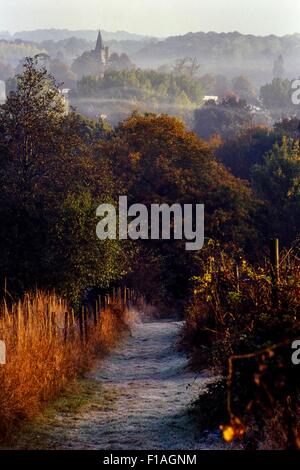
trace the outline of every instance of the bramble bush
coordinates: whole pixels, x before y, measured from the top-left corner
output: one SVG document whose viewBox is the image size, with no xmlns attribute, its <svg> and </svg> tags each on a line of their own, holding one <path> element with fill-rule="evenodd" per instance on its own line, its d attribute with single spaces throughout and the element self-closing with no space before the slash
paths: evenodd
<svg viewBox="0 0 300 470">
<path fill-rule="evenodd" d="M 272 283 L 270 262 L 266 259 L 258 266 L 250 265 L 239 251 L 234 254 L 223 251 L 216 243 L 210 242 L 205 250 L 203 258 L 202 272 L 193 279 L 194 287 L 192 298 L 186 312 L 186 324 L 182 341 L 193 347 L 193 363 L 201 367 L 205 360 L 209 365 L 222 371 L 227 377 L 227 387 L 222 395 L 223 408 L 227 409 L 227 422 L 221 426 L 224 439 L 229 443 L 237 437 L 243 439 L 243 445 L 248 448 L 300 448 L 299 420 L 300 404 L 299 400 L 300 378 L 297 367 L 292 362 L 292 343 L 300 334 L 300 305 L 299 296 L 300 282 L 299 247 L 296 243 L 293 249 L 282 254 L 280 268 L 280 279 L 277 286 L 276 303 L 274 299 L 274 287 Z M 222 414 L 218 408 L 214 424 L 218 424 Z"/>
</svg>

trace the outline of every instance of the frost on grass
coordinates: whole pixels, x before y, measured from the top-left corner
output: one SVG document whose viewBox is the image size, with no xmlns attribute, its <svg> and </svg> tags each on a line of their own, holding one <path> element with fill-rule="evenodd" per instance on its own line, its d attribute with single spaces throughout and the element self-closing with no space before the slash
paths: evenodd
<svg viewBox="0 0 300 470">
<path fill-rule="evenodd" d="M 87 379 L 92 385 L 92 393 L 78 406 L 74 406 L 83 398 L 75 394 L 70 403 L 68 398 L 56 404 L 54 415 L 46 425 L 47 431 L 43 446 L 47 447 L 69 449 L 98 449 L 115 450 L 136 449 L 173 450 L 214 449 L 223 446 L 215 435 L 206 435 L 205 440 L 198 430 L 195 422 L 188 412 L 189 407 L 215 378 L 205 374 L 197 376 L 187 368 L 187 359 L 184 354 L 178 351 L 175 346 L 182 323 L 171 321 L 154 321 L 132 325 L 132 336 L 127 338 L 116 350 L 96 367 Z M 45 424 L 41 424 L 35 434 L 43 435 Z"/>
</svg>

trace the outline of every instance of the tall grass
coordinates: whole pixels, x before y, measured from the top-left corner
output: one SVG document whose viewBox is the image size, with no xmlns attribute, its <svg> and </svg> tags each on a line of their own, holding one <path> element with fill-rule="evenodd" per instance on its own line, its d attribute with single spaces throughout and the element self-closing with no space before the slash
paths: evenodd
<svg viewBox="0 0 300 470">
<path fill-rule="evenodd" d="M 109 306 L 84 321 L 84 332 L 82 326 L 67 303 L 53 294 L 42 292 L 36 292 L 32 294 L 28 294 L 20 301 L 9 306 L 4 300 L 0 308 L 0 340 L 6 341 L 7 363 L 0 366 L 0 438 L 7 437 L 21 421 L 32 417 L 41 410 L 43 404 L 63 389 L 66 384 L 88 369 L 97 353 L 104 353 L 116 343 L 122 330 L 126 327 L 126 318 L 129 312 L 120 305 L 116 303 Z"/>
</svg>

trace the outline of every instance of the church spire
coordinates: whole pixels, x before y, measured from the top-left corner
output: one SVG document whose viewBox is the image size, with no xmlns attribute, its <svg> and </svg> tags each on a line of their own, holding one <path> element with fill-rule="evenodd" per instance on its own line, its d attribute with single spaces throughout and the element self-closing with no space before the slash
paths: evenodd
<svg viewBox="0 0 300 470">
<path fill-rule="evenodd" d="M 100 53 L 104 48 L 103 40 L 102 37 L 100 29 L 99 31 L 96 45 L 95 52 L 96 52 Z"/>
</svg>

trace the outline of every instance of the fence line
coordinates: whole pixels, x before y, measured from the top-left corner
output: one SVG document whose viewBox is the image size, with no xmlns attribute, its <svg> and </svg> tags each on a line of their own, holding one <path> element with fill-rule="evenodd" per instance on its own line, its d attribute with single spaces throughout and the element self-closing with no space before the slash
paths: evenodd
<svg viewBox="0 0 300 470">
<path fill-rule="evenodd" d="M 50 342 L 57 335 L 62 335 L 65 342 L 78 334 L 83 342 L 87 341 L 92 328 L 99 324 L 102 312 L 113 305 L 117 306 L 122 309 L 128 309 L 136 304 L 144 302 L 144 297 L 133 289 L 125 287 L 112 288 L 112 292 L 98 295 L 93 299 L 82 304 L 79 312 L 75 313 L 74 309 L 64 300 L 58 297 L 55 293 L 47 294 L 40 292 L 25 295 L 23 301 L 19 301 L 9 306 L 5 297 L 3 300 L 0 311 L 0 334 L 4 324 L 12 329 L 16 342 L 16 348 L 24 339 L 24 330 L 29 338 L 31 331 L 38 328 L 45 333 L 45 337 L 48 337 Z M 1 322 L 4 318 L 6 322 Z M 38 319 L 38 325 L 35 323 Z"/>
</svg>

